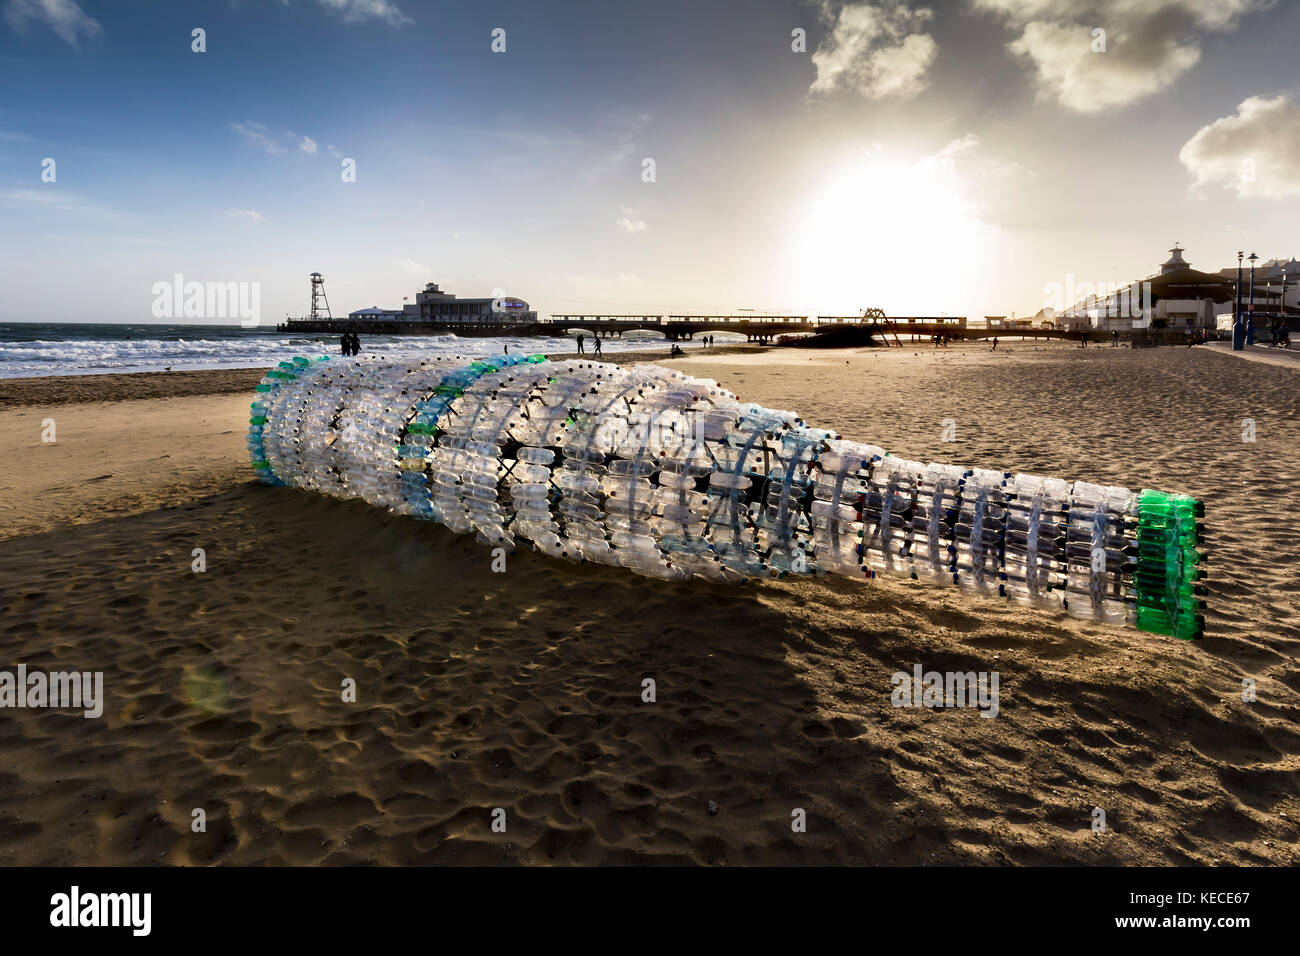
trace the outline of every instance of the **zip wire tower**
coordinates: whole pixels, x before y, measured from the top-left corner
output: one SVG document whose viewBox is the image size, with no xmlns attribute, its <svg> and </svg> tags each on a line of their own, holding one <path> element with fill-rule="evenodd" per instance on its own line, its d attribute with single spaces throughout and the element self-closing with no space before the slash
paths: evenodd
<svg viewBox="0 0 1300 956">
<path fill-rule="evenodd" d="M 312 272 L 311 277 L 311 308 L 310 319 L 314 321 L 319 320 L 331 320 L 332 316 L 324 289 L 323 276 L 318 272 Z"/>
</svg>

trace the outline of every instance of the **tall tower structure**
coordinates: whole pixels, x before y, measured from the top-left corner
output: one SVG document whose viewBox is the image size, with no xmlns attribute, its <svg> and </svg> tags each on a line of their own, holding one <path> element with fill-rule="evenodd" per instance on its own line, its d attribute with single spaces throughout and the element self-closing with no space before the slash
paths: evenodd
<svg viewBox="0 0 1300 956">
<path fill-rule="evenodd" d="M 311 275 L 311 290 L 312 294 L 310 319 L 314 321 L 323 319 L 328 320 L 332 318 L 324 287 L 322 274 L 314 271 Z"/>
</svg>

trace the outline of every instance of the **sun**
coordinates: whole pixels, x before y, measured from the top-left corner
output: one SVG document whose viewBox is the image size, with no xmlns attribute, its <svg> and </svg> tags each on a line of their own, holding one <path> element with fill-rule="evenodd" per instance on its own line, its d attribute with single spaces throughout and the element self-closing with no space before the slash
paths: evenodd
<svg viewBox="0 0 1300 956">
<path fill-rule="evenodd" d="M 862 308 L 879 306 L 891 315 L 932 315 L 958 313 L 969 307 L 975 287 L 987 280 L 993 229 L 979 219 L 963 192 L 951 162 L 936 156 L 911 162 L 875 157 L 840 172 L 807 204 L 807 211 L 793 237 L 791 278 L 794 300 L 821 314 L 855 315 Z"/>
</svg>

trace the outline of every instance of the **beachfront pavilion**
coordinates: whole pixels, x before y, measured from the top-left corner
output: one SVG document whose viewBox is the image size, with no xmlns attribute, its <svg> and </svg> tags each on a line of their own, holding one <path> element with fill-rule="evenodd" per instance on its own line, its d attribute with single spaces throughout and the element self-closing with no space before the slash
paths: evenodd
<svg viewBox="0 0 1300 956">
<path fill-rule="evenodd" d="M 1170 251 L 1170 258 L 1162 264 L 1159 272 L 1104 296 L 1095 296 L 1075 306 L 1070 312 L 1077 316 L 1086 315 L 1092 328 L 1108 330 L 1129 330 L 1149 324 L 1149 328 L 1180 330 L 1202 329 L 1215 330 L 1217 317 L 1226 307 L 1230 312 L 1235 296 L 1235 283 L 1218 274 L 1206 273 L 1192 268 L 1182 255 L 1184 250 L 1176 244 Z"/>
<path fill-rule="evenodd" d="M 1235 290 L 1232 283 L 1225 282 L 1220 275 L 1202 272 L 1186 266 L 1143 280 L 1150 283 L 1150 297 L 1153 307 L 1151 325 L 1155 328 L 1186 329 L 1215 329 L 1218 315 L 1224 306 L 1234 302 Z"/>
<path fill-rule="evenodd" d="M 440 289 L 437 283 L 429 282 L 416 296 L 416 302 L 405 306 L 403 312 L 404 320 L 440 324 L 473 323 L 532 323 L 537 321 L 537 314 L 526 301 L 511 296 L 470 298 L 459 298 L 453 294 Z"/>
</svg>

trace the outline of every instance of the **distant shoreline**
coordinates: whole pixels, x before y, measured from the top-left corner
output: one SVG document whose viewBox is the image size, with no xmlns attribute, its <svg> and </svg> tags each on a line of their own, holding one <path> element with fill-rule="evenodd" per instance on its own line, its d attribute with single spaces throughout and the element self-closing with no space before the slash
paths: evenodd
<svg viewBox="0 0 1300 956">
<path fill-rule="evenodd" d="M 258 367 L 175 371 L 151 371 L 0 378 L 0 407 L 63 405 L 246 392 L 251 394 L 271 364 Z M 598 357 L 589 350 L 581 356 L 574 352 L 546 354 L 549 359 L 577 359 L 598 360 L 613 363 L 652 363 L 669 359 L 669 345 L 652 350 L 612 352 Z M 780 351 L 779 347 L 736 344 L 704 349 L 690 345 L 685 349 L 688 355 L 719 355 L 735 353 Z"/>
</svg>

